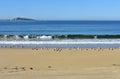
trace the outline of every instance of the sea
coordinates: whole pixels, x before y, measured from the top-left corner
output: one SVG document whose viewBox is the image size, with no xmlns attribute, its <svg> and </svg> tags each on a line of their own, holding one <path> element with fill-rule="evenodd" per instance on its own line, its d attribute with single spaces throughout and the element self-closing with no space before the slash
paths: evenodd
<svg viewBox="0 0 120 79">
<path fill-rule="evenodd" d="M 39 21 L 38 20 L 34 20 L 28 21 L 22 20 L 20 21 L 0 21 L 0 46 L 3 47 L 12 47 L 36 48 L 75 48 L 103 48 L 116 47 L 120 47 L 120 21 L 107 21 L 100 20 L 102 21 L 94 20 L 73 20 L 75 21 L 69 20 L 52 20 L 48 21 L 43 20 Z"/>
</svg>

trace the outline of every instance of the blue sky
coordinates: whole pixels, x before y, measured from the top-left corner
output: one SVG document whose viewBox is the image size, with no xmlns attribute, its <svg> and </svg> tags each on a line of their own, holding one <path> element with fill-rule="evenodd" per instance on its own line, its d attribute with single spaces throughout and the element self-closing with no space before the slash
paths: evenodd
<svg viewBox="0 0 120 79">
<path fill-rule="evenodd" d="M 120 0 L 0 0 L 0 18 L 6 18 L 23 17 L 27 17 L 36 19 L 45 20 L 120 20 Z"/>
</svg>

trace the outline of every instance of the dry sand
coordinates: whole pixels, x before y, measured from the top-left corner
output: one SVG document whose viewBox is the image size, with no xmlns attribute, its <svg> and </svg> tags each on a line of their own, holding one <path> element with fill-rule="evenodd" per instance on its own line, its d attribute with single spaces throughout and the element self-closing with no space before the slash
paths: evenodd
<svg viewBox="0 0 120 79">
<path fill-rule="evenodd" d="M 38 49 L 16 48 L 0 48 L 0 79 L 120 79 L 120 49 L 118 48 L 92 48 L 86 49 L 88 48 L 72 49 L 54 49 L 42 48 Z"/>
</svg>

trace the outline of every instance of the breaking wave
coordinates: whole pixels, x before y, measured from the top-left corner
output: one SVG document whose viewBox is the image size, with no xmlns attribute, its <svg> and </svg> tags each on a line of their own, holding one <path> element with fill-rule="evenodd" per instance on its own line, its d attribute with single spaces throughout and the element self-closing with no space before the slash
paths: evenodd
<svg viewBox="0 0 120 79">
<path fill-rule="evenodd" d="M 0 40 L 3 39 L 9 39 L 16 40 L 20 39 L 21 40 L 28 39 L 41 40 L 43 39 L 44 40 L 59 39 L 117 39 L 115 38 L 120 39 L 120 35 L 85 35 L 77 34 L 79 35 L 75 34 L 77 35 L 71 35 L 67 34 L 69 35 L 0 35 Z"/>
<path fill-rule="evenodd" d="M 16 46 L 21 47 L 19 46 L 30 47 L 105 47 L 103 46 L 108 47 L 120 47 L 120 35 L 0 35 L 0 46 Z"/>
</svg>

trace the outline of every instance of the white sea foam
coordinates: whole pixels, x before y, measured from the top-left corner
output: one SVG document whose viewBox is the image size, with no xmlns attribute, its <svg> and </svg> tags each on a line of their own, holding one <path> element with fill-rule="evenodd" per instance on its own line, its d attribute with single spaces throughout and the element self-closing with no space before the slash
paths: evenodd
<svg viewBox="0 0 120 79">
<path fill-rule="evenodd" d="M 29 39 L 29 36 L 27 35 L 23 37 L 25 38 L 23 39 Z"/>
<path fill-rule="evenodd" d="M 10 45 L 23 44 L 24 45 L 29 44 L 27 45 L 32 44 L 38 45 L 41 44 L 59 44 L 57 45 L 64 44 L 69 44 L 67 45 L 72 44 L 120 44 L 120 39 L 103 39 L 97 40 L 99 39 L 95 40 L 97 39 L 85 39 L 83 40 L 59 40 L 45 41 L 0 41 L 0 44 L 12 44 Z"/>
<path fill-rule="evenodd" d="M 43 39 L 52 39 L 52 36 L 41 36 L 38 38 Z"/>
</svg>

